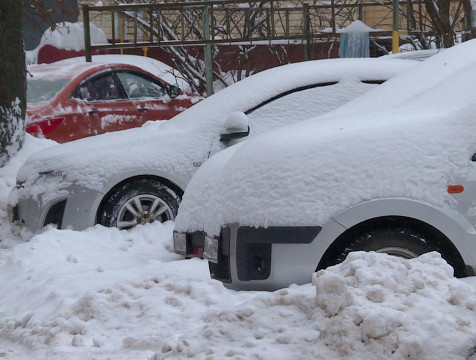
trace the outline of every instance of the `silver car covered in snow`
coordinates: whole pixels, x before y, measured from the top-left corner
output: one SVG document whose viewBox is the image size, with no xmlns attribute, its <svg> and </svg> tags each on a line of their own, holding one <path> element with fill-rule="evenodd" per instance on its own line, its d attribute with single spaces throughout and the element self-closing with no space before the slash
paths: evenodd
<svg viewBox="0 0 476 360">
<path fill-rule="evenodd" d="M 476 99 L 476 59 L 476 41 L 472 40 L 438 54 L 329 114 L 271 131 L 225 150 L 211 158 L 195 175 L 188 187 L 175 223 L 174 240 L 178 242 L 198 234 L 204 234 L 204 255 L 208 259 L 212 278 L 223 281 L 226 286 L 237 289 L 275 289 L 293 284 L 310 282 L 312 273 L 343 261 L 349 252 L 358 250 L 382 252 L 410 259 L 428 251 L 437 251 L 453 267 L 456 276 L 473 275 L 476 264 Z"/>
</svg>

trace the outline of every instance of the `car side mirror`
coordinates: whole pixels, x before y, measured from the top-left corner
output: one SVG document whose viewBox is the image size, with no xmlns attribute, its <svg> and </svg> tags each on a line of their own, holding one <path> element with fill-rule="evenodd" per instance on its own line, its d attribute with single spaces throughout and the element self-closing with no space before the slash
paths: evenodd
<svg viewBox="0 0 476 360">
<path fill-rule="evenodd" d="M 248 136 L 250 131 L 249 122 L 247 115 L 242 112 L 238 111 L 230 114 L 224 124 L 224 128 L 220 135 L 220 141 L 230 141 L 236 139 L 242 138 Z"/>
<path fill-rule="evenodd" d="M 170 98 L 175 98 L 180 95 L 182 91 L 181 90 L 178 86 L 173 85 L 169 85 L 168 87 L 167 85 L 167 92 Z"/>
</svg>

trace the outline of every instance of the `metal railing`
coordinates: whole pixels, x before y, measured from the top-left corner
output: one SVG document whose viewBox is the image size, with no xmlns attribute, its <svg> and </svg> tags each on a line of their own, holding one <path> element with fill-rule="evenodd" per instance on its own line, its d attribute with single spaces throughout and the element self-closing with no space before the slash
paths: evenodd
<svg viewBox="0 0 476 360">
<path fill-rule="evenodd" d="M 200 1 L 157 4 L 143 4 L 108 6 L 83 6 L 86 60 L 90 62 L 92 49 L 107 49 L 148 48 L 166 46 L 204 46 L 207 92 L 212 93 L 212 45 L 227 44 L 252 44 L 263 42 L 271 44 L 281 41 L 303 41 L 305 60 L 310 60 L 311 44 L 320 39 L 337 37 L 337 22 L 341 26 L 348 25 L 356 19 L 362 19 L 365 9 L 369 7 L 380 7 L 388 12 L 388 22 L 382 25 L 390 30 L 392 26 L 392 2 L 365 2 L 358 0 L 352 3 L 335 4 L 335 0 L 330 0 L 329 4 L 311 5 L 304 3 L 290 5 L 289 1 L 275 0 L 259 1 L 243 1 L 226 0 L 222 1 Z M 91 45 L 90 34 L 90 21 L 94 14 L 100 14 L 102 19 L 106 18 L 110 27 L 109 36 L 112 43 Z M 391 31 L 373 32 L 374 36 L 391 35 Z M 402 0 L 401 4 L 407 4 L 408 0 Z"/>
</svg>

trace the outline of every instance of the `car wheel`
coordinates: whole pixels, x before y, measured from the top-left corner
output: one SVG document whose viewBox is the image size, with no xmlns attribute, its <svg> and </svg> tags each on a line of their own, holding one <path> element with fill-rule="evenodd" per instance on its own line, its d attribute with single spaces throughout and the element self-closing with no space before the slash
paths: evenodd
<svg viewBox="0 0 476 360">
<path fill-rule="evenodd" d="M 442 252 L 439 248 L 427 235 L 419 233 L 411 228 L 405 227 L 394 227 L 385 226 L 381 227 L 368 229 L 353 237 L 349 243 L 342 249 L 338 255 L 338 262 L 342 262 L 351 251 L 374 251 L 408 259 L 414 258 L 426 252 L 435 251 Z"/>
<path fill-rule="evenodd" d="M 446 261 L 454 268 L 455 276 L 460 277 L 471 275 L 473 269 L 468 269 L 461 257 L 449 242 L 445 240 L 443 235 L 434 230 L 425 229 L 410 222 L 389 220 L 375 223 L 353 231 L 331 246 L 321 259 L 316 270 L 323 269 L 344 261 L 348 254 L 353 251 L 373 251 L 392 255 L 408 259 L 417 257 L 422 254 L 433 251 L 439 252 Z"/>
<path fill-rule="evenodd" d="M 116 227 L 120 229 L 129 229 L 139 224 L 152 223 L 156 221 L 163 222 L 170 220 L 174 220 L 177 214 L 180 201 L 180 197 L 171 189 L 159 181 L 150 179 L 141 179 L 125 183 L 115 189 L 105 199 L 103 203 L 102 209 L 98 217 L 98 223 L 110 227 Z"/>
</svg>

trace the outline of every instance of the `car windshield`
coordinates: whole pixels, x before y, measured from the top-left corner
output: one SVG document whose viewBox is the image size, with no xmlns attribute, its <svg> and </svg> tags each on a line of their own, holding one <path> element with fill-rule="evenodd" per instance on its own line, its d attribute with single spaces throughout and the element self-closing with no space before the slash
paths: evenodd
<svg viewBox="0 0 476 360">
<path fill-rule="evenodd" d="M 52 99 L 70 80 L 66 79 L 52 79 L 54 80 L 42 79 L 28 78 L 27 83 L 27 103 L 36 103 L 48 101 Z"/>
</svg>

